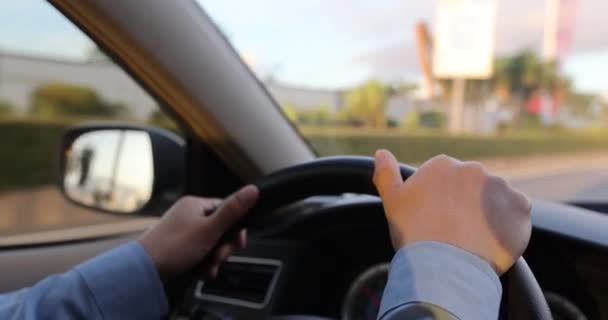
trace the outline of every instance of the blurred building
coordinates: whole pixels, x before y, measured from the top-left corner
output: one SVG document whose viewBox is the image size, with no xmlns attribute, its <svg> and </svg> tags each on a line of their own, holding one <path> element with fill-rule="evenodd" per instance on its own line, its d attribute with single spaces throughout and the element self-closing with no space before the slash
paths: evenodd
<svg viewBox="0 0 608 320">
<path fill-rule="evenodd" d="M 299 111 L 310 111 L 320 107 L 327 108 L 334 113 L 338 111 L 343 105 L 345 91 L 341 90 L 333 90 L 317 89 L 293 86 L 280 83 L 271 79 L 264 82 L 266 87 L 278 103 L 282 105 L 291 105 Z"/>
<path fill-rule="evenodd" d="M 30 98 L 32 94 L 39 86 L 54 82 L 83 86 L 93 89 L 104 101 L 125 104 L 137 118 L 146 118 L 150 112 L 157 109 L 157 104 L 147 93 L 120 68 L 109 60 L 102 57 L 85 61 L 78 61 L 30 55 L 9 53 L 0 51 L 0 101 L 5 101 L 16 107 L 18 113 L 23 114 L 28 112 L 30 104 Z M 290 105 L 299 111 L 304 112 L 324 108 L 335 114 L 343 107 L 347 90 L 319 89 L 288 85 L 269 78 L 264 84 L 278 103 L 282 105 Z M 412 111 L 412 98 L 404 95 L 396 95 L 388 98 L 387 105 L 387 118 L 398 122 L 402 120 L 406 113 Z"/>
<path fill-rule="evenodd" d="M 404 95 L 395 95 L 397 96 L 392 96 L 388 99 L 386 107 L 386 115 L 387 119 L 394 121 L 398 123 L 402 122 L 408 113 L 416 111 L 415 109 L 413 100 L 409 97 Z"/>
<path fill-rule="evenodd" d="M 0 51 L 0 101 L 6 101 L 17 108 L 17 112 L 22 114 L 28 111 L 30 103 L 30 96 L 39 86 L 53 82 L 57 82 L 88 87 L 95 90 L 100 97 L 105 101 L 113 103 L 121 103 L 129 107 L 136 117 L 147 117 L 150 112 L 157 109 L 157 103 L 134 81 L 120 68 L 107 59 L 97 59 L 89 61 L 78 61 L 20 54 L 9 53 Z"/>
</svg>

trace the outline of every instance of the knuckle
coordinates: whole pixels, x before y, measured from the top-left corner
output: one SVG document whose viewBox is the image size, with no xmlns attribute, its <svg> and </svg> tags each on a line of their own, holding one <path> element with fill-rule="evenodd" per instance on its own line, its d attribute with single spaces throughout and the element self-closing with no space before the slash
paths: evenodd
<svg viewBox="0 0 608 320">
<path fill-rule="evenodd" d="M 519 191 L 515 190 L 521 200 L 522 210 L 526 215 L 527 216 L 531 216 L 532 207 L 532 203 L 529 197 L 523 193 Z"/>
<path fill-rule="evenodd" d="M 482 171 L 484 170 L 484 166 L 479 162 L 475 161 L 469 161 L 471 162 L 466 162 L 466 166 L 468 166 L 471 170 L 478 171 Z"/>
<path fill-rule="evenodd" d="M 198 203 L 199 199 L 200 198 L 193 196 L 189 195 L 185 195 L 187 196 L 184 196 L 179 199 L 178 200 L 175 205 L 178 206 L 189 206 Z"/>
<path fill-rule="evenodd" d="M 500 176 L 492 176 L 492 178 L 496 184 L 504 188 L 507 188 L 512 189 L 507 181 L 507 180 Z"/>
<path fill-rule="evenodd" d="M 444 154 L 439 154 L 429 160 L 429 165 L 433 167 L 444 168 L 448 168 L 453 166 L 457 164 L 458 162 L 457 160 Z"/>
<path fill-rule="evenodd" d="M 467 173 L 472 175 L 479 176 L 487 175 L 487 171 L 483 165 L 479 162 L 475 161 L 469 161 L 471 162 L 466 162 L 462 164 L 461 169 Z"/>
<path fill-rule="evenodd" d="M 377 178 L 386 171 L 387 167 L 386 165 L 382 164 L 377 166 L 376 165 L 373 176 L 375 178 Z"/>
<path fill-rule="evenodd" d="M 452 158 L 444 154 L 440 154 L 435 156 L 431 159 L 432 162 L 441 163 L 445 163 L 450 162 Z"/>
</svg>

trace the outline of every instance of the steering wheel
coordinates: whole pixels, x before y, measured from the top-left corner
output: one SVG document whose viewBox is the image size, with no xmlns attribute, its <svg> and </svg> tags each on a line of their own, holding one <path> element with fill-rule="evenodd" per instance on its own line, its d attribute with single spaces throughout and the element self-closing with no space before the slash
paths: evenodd
<svg viewBox="0 0 608 320">
<path fill-rule="evenodd" d="M 374 165 L 373 159 L 369 157 L 341 156 L 323 158 L 284 169 L 264 177 L 256 183 L 260 191 L 259 200 L 251 213 L 240 223 L 238 227 L 260 225 L 265 217 L 275 209 L 308 197 L 318 195 L 331 195 L 351 193 L 378 195 L 372 180 Z M 503 285 L 503 295 L 501 303 L 501 319 L 509 319 L 530 320 L 534 319 L 547 320 L 552 319 L 551 313 L 542 291 L 534 275 L 524 259 L 520 257 L 509 271 L 500 278 Z M 401 176 L 406 179 L 415 173 L 416 168 L 400 163 Z"/>
</svg>

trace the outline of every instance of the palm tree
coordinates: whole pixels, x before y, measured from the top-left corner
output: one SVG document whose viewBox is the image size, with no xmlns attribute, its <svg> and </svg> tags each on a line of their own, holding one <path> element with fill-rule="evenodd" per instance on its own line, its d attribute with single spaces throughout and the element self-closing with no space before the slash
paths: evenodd
<svg viewBox="0 0 608 320">
<path fill-rule="evenodd" d="M 561 78 L 555 61 L 544 61 L 532 51 L 527 50 L 511 57 L 503 57 L 495 59 L 495 71 L 492 80 L 496 96 L 502 101 L 516 106 L 516 123 L 519 123 L 520 116 L 525 107 L 525 103 L 532 95 L 541 91 L 547 92 L 559 96 L 564 87 L 563 86 L 565 79 Z"/>
</svg>

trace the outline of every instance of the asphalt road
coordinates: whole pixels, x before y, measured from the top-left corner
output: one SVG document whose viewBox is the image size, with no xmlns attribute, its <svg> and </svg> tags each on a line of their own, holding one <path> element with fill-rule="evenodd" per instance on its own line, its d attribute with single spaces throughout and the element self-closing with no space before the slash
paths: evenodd
<svg viewBox="0 0 608 320">
<path fill-rule="evenodd" d="M 548 200 L 563 201 L 569 201 L 574 200 L 588 202 L 608 202 L 608 170 L 604 171 L 597 168 L 590 169 L 578 168 L 570 171 L 557 173 L 528 178 L 519 178 L 510 180 L 511 184 L 533 198 Z"/>
<path fill-rule="evenodd" d="M 554 159 L 543 158 L 520 161 L 511 160 L 489 161 L 485 164 L 495 173 L 507 177 L 511 184 L 524 192 L 534 199 L 540 199 L 558 201 L 608 202 L 608 154 L 603 156 L 583 157 L 579 155 L 575 157 Z M 56 188 L 51 186 L 27 190 L 22 190 L 10 193 L 0 194 L 0 237 L 29 234 L 48 231 L 78 228 L 82 226 L 96 226 L 106 224 L 122 223 L 134 219 L 127 216 L 119 216 L 103 214 L 73 206 L 65 201 Z"/>
</svg>

